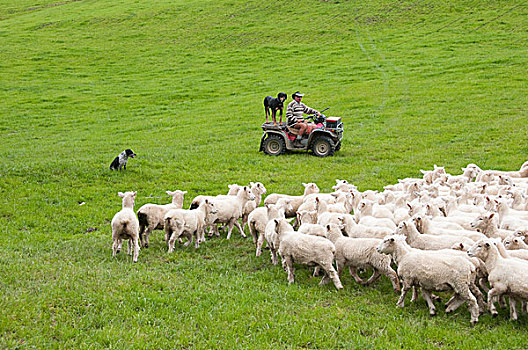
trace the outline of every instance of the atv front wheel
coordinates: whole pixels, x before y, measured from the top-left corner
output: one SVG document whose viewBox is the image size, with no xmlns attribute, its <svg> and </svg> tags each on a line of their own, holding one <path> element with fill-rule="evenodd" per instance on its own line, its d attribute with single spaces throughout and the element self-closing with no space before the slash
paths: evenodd
<svg viewBox="0 0 528 350">
<path fill-rule="evenodd" d="M 265 153 L 272 156 L 276 156 L 280 155 L 284 153 L 286 149 L 286 144 L 283 138 L 278 135 L 270 134 L 263 142 L 263 149 L 264 153 Z"/>
<path fill-rule="evenodd" d="M 316 156 L 321 157 L 331 156 L 333 155 L 335 151 L 335 147 L 334 143 L 332 139 L 326 136 L 318 136 L 312 143 L 311 147 L 312 151 Z"/>
</svg>

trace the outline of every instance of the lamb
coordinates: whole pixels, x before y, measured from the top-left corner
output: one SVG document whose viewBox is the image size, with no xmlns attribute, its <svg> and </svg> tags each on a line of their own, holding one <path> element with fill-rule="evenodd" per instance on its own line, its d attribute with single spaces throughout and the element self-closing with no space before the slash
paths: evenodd
<svg viewBox="0 0 528 350">
<path fill-rule="evenodd" d="M 262 183 L 258 182 L 256 183 L 250 182 L 251 191 L 256 198 L 252 201 L 248 201 L 245 205 L 243 211 L 241 228 L 244 229 L 248 221 L 249 214 L 259 206 L 262 198 L 262 195 L 266 193 L 266 189 Z"/>
<path fill-rule="evenodd" d="M 470 290 L 470 285 L 474 284 L 476 268 L 469 260 L 463 257 L 435 251 L 428 251 L 412 248 L 406 243 L 403 236 L 393 235 L 385 238 L 377 248 L 378 253 L 391 254 L 398 267 L 397 272 L 402 281 L 402 291 L 396 306 L 403 307 L 406 294 L 414 286 L 419 286 L 428 305 L 430 315 L 436 315 L 436 309 L 431 298 L 431 292 L 453 290 L 456 297 L 446 308 L 446 313 L 453 311 L 465 301 L 471 314 L 471 324 L 478 322 L 479 311 L 477 300 Z"/>
<path fill-rule="evenodd" d="M 359 203 L 357 212 L 354 212 L 357 222 L 367 225 L 374 226 L 382 226 L 394 229 L 396 226 L 394 222 L 394 218 L 392 212 L 386 208 L 379 206 L 374 207 L 374 202 L 364 199 Z"/>
<path fill-rule="evenodd" d="M 280 244 L 280 240 L 279 233 L 296 232 L 291 225 L 289 220 L 280 218 L 282 219 L 272 219 L 267 223 L 264 236 L 266 240 L 268 248 L 270 249 L 271 261 L 274 266 L 278 263 L 277 255 L 279 248 Z M 257 247 L 258 250 L 261 247 Z"/>
<path fill-rule="evenodd" d="M 128 240 L 128 254 L 131 255 L 133 250 L 133 263 L 137 262 L 140 247 L 139 246 L 139 223 L 137 218 L 133 209 L 135 198 L 137 193 L 136 191 L 132 192 L 129 191 L 124 193 L 120 192 L 117 194 L 124 199 L 122 199 L 122 210 L 115 214 L 111 222 L 113 245 L 113 257 L 116 257 L 116 254 L 120 252 L 122 245 L 122 240 L 124 239 Z"/>
<path fill-rule="evenodd" d="M 498 249 L 489 238 L 476 242 L 467 252 L 468 256 L 480 258 L 484 263 L 488 272 L 488 278 L 491 288 L 488 293 L 488 308 L 493 316 L 497 316 L 498 313 L 494 304 L 494 300 L 504 294 L 509 294 L 510 298 L 510 317 L 513 321 L 517 319 L 516 302 L 517 298 L 525 302 L 528 298 L 528 263 L 515 259 L 511 259 L 502 257 Z"/>
<path fill-rule="evenodd" d="M 292 209 L 285 212 L 286 217 L 295 217 L 297 211 L 299 207 L 303 202 L 304 198 L 310 194 L 315 193 L 319 193 L 319 187 L 314 183 L 302 183 L 305 188 L 303 196 L 292 196 L 283 194 L 279 194 L 273 193 L 266 197 L 263 204 L 274 204 L 281 198 L 285 198 L 291 200 L 290 204 Z"/>
<path fill-rule="evenodd" d="M 495 216 L 495 213 L 489 213 L 491 214 L 479 215 L 475 220 L 471 222 L 471 227 L 479 232 L 483 233 L 485 235 L 489 238 L 498 238 L 503 239 L 513 234 L 513 231 L 499 229 Z"/>
<path fill-rule="evenodd" d="M 201 203 L 206 199 L 212 200 L 216 198 L 219 198 L 229 196 L 236 196 L 241 187 L 237 184 L 231 184 L 227 186 L 229 189 L 227 194 L 225 195 L 211 196 L 203 195 L 199 195 L 194 198 L 191 202 L 190 209 L 192 210 L 198 208 Z"/>
<path fill-rule="evenodd" d="M 274 220 L 277 234 L 279 238 L 280 243 L 278 252 L 281 258 L 283 268 L 288 272 L 288 281 L 290 284 L 294 282 L 294 262 L 300 264 L 311 266 L 319 266 L 324 270 L 325 274 L 320 284 L 324 286 L 331 279 L 338 290 L 343 289 L 341 282 L 337 273 L 333 266 L 334 256 L 336 249 L 333 243 L 327 239 L 322 237 L 310 235 L 304 235 L 289 229 L 282 230 L 281 227 L 284 227 L 285 219 L 280 220 Z"/>
<path fill-rule="evenodd" d="M 264 242 L 266 227 L 270 220 L 285 218 L 285 212 L 291 208 L 290 204 L 291 200 L 287 199 L 280 199 L 275 205 L 271 204 L 265 205 L 265 207 L 260 207 L 255 210 L 249 215 L 248 220 L 249 230 L 253 238 L 253 240 L 256 245 L 256 256 L 259 257 L 262 252 L 262 246 Z"/>
<path fill-rule="evenodd" d="M 222 196 L 216 197 L 212 200 L 217 210 L 217 219 L 214 223 L 226 223 L 228 227 L 227 239 L 230 239 L 233 227 L 236 225 L 242 237 L 246 237 L 242 228 L 238 221 L 242 217 L 245 204 L 249 201 L 255 200 L 255 197 L 248 186 L 245 186 L 239 190 L 236 196 Z M 217 225 L 213 225 L 216 235 L 219 236 Z"/>
<path fill-rule="evenodd" d="M 459 236 L 466 237 L 474 241 L 485 238 L 487 237 L 481 233 L 475 231 L 460 229 L 448 229 L 440 227 L 436 227 L 430 218 L 426 216 L 419 215 L 415 215 L 413 218 L 415 225 L 419 232 L 423 234 L 440 235 L 446 235 Z"/>
<path fill-rule="evenodd" d="M 391 281 L 395 293 L 400 292 L 400 286 L 397 274 L 391 267 L 391 260 L 390 256 L 376 252 L 376 247 L 383 241 L 379 239 L 367 238 L 349 238 L 342 235 L 340 227 L 334 224 L 330 224 L 326 226 L 328 239 L 334 244 L 336 249 L 335 256 L 337 267 L 337 272 L 340 277 L 344 268 L 349 267 L 349 272 L 357 283 L 367 286 L 373 283 L 382 275 L 387 276 Z M 366 269 L 373 269 L 374 271 L 371 277 L 366 281 L 362 280 L 357 273 L 357 268 Z"/>
<path fill-rule="evenodd" d="M 173 209 L 167 212 L 164 218 L 165 240 L 168 246 L 168 251 L 169 253 L 173 252 L 176 239 L 183 237 L 188 239 L 184 246 L 188 245 L 192 242 L 194 234 L 195 240 L 195 248 L 198 248 L 200 243 L 204 242 L 204 232 L 206 227 L 216 220 L 217 211 L 214 204 L 208 199 L 204 199 L 197 209 L 190 210 L 180 209 Z"/>
<path fill-rule="evenodd" d="M 456 243 L 472 244 L 475 242 L 470 239 L 462 236 L 438 235 L 420 234 L 412 220 L 404 221 L 400 223 L 396 232 L 405 235 L 407 242 L 411 247 L 426 250 L 432 250 L 449 249 Z"/>
<path fill-rule="evenodd" d="M 175 190 L 177 191 L 166 191 L 167 195 L 172 196 L 172 203 L 163 205 L 151 204 L 144 204 L 137 212 L 139 223 L 139 236 L 143 247 L 148 248 L 149 244 L 149 235 L 153 230 L 164 229 L 164 217 L 167 212 L 172 209 L 181 209 L 183 205 L 184 194 L 188 192 L 186 191 Z"/>
<path fill-rule="evenodd" d="M 511 250 L 528 249 L 528 246 L 524 241 L 522 237 L 515 236 L 511 236 L 504 239 L 503 242 L 504 245 L 507 250 Z"/>
</svg>

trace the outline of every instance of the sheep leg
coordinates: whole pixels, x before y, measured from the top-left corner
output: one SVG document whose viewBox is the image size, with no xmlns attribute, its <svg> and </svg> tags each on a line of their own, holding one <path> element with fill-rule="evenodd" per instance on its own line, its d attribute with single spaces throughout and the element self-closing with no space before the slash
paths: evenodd
<svg viewBox="0 0 528 350">
<path fill-rule="evenodd" d="M 156 227 L 154 226 L 149 225 L 145 231 L 144 234 L 144 241 L 142 241 L 142 246 L 144 246 L 146 248 L 150 247 L 149 246 L 149 236 L 153 231 Z"/>
<path fill-rule="evenodd" d="M 241 229 L 242 227 L 242 232 L 244 232 L 245 227 L 248 221 L 248 214 L 243 214 L 242 218 Z"/>
<path fill-rule="evenodd" d="M 248 225 L 249 233 L 251 234 L 253 241 L 254 244 L 257 245 L 258 239 L 257 235 L 256 228 L 255 228 L 253 223 L 249 223 Z"/>
<path fill-rule="evenodd" d="M 479 313 L 479 309 L 478 305 L 477 300 L 473 294 L 471 292 L 468 285 L 464 285 L 460 288 L 456 288 L 455 291 L 461 298 L 465 300 L 468 305 L 468 308 L 470 312 L 471 316 L 471 324 L 474 325 L 478 322 Z"/>
<path fill-rule="evenodd" d="M 429 312 L 430 316 L 435 316 L 436 314 L 436 308 L 431 297 L 431 293 L 428 291 L 422 288 L 422 295 L 427 304 L 429 308 Z"/>
<path fill-rule="evenodd" d="M 376 269 L 374 269 L 374 271 L 372 275 L 364 284 L 366 286 L 368 286 L 376 281 L 381 275 L 381 273 Z"/>
<path fill-rule="evenodd" d="M 457 294 L 454 294 L 452 298 L 446 303 L 446 307 L 445 312 L 448 313 L 455 311 L 459 307 L 466 301 Z"/>
<path fill-rule="evenodd" d="M 233 219 L 231 219 L 228 223 L 228 230 L 227 239 L 229 240 L 231 236 L 232 231 L 235 223 Z"/>
<path fill-rule="evenodd" d="M 139 227 L 139 235 L 140 241 L 142 246 L 144 246 L 144 235 L 145 229 L 147 225 L 144 225 L 140 224 Z"/>
<path fill-rule="evenodd" d="M 500 296 L 506 291 L 502 288 L 501 288 L 494 286 L 489 290 L 488 295 L 488 308 L 493 317 L 496 317 L 498 314 L 497 310 L 494 304 L 494 299 L 496 296 Z"/>
<path fill-rule="evenodd" d="M 337 272 L 332 264 L 332 261 L 326 261 L 321 264 L 322 269 L 325 271 L 325 275 L 321 281 L 321 285 L 325 279 L 325 277 L 327 281 L 329 276 L 330 277 L 334 283 L 334 286 L 338 289 L 336 290 L 343 289 L 343 285 L 341 284 L 341 280 L 339 280 L 339 275 L 338 277 Z"/>
<path fill-rule="evenodd" d="M 516 299 L 510 295 L 509 297 L 510 315 L 510 320 L 515 321 L 518 319 L 518 316 L 516 304 Z"/>
<path fill-rule="evenodd" d="M 398 276 L 396 272 L 389 266 L 389 269 L 386 271 L 382 271 L 382 273 L 390 279 L 395 293 L 399 293 L 400 291 L 400 284 Z"/>
<path fill-rule="evenodd" d="M 357 275 L 357 268 L 353 266 L 349 266 L 349 272 L 350 274 L 358 284 L 362 284 L 362 286 L 365 282 Z"/>
<path fill-rule="evenodd" d="M 413 286 L 406 281 L 404 279 L 402 282 L 403 286 L 402 286 L 400 298 L 398 300 L 396 305 L 401 308 L 405 307 L 404 306 L 405 300 L 406 295 L 411 288 Z"/>
<path fill-rule="evenodd" d="M 132 255 L 132 239 L 128 239 L 127 246 L 127 255 L 133 256 Z"/>
<path fill-rule="evenodd" d="M 113 257 L 116 257 L 116 254 L 119 253 L 120 249 L 119 248 L 119 241 L 118 239 L 114 239 L 113 242 L 113 247 L 112 245 L 113 251 Z"/>
<path fill-rule="evenodd" d="M 277 256 L 277 251 L 274 247 L 270 246 L 271 256 L 271 260 L 273 265 L 277 265 L 278 261 Z"/>
<path fill-rule="evenodd" d="M 479 308 L 479 311 L 482 313 L 486 312 L 487 309 L 486 304 L 484 300 L 484 297 L 482 293 L 478 287 L 473 283 L 472 282 L 469 286 L 471 293 L 476 297 Z"/>
<path fill-rule="evenodd" d="M 321 267 L 319 266 L 317 266 L 314 268 L 313 277 L 316 277 L 320 275 L 320 271 Z"/>
<path fill-rule="evenodd" d="M 294 283 L 294 269 L 293 262 L 291 256 L 285 256 L 284 258 L 283 256 L 284 262 L 285 267 L 286 265 L 286 270 L 288 274 L 288 280 L 289 284 Z"/>
<path fill-rule="evenodd" d="M 234 224 L 238 229 L 243 238 L 244 238 L 248 237 L 246 236 L 242 227 L 238 221 L 239 220 L 235 220 L 234 223 Z"/>
<path fill-rule="evenodd" d="M 486 278 L 479 278 L 479 285 L 485 293 L 489 292 L 489 288 L 487 284 L 486 283 L 488 279 Z"/>
<path fill-rule="evenodd" d="M 173 233 L 169 240 L 168 245 L 168 253 L 172 253 L 174 250 L 175 243 L 176 241 L 180 236 L 180 234 L 176 234 L 176 232 L 173 232 Z"/>
<path fill-rule="evenodd" d="M 117 253 L 119 253 L 121 251 L 122 247 L 123 240 L 119 238 L 118 241 Z"/>
<path fill-rule="evenodd" d="M 138 259 L 139 250 L 140 250 L 139 242 L 138 237 L 134 237 L 134 238 L 130 240 L 133 247 L 133 262 L 136 263 Z"/>
<path fill-rule="evenodd" d="M 414 301 L 418 300 L 418 287 L 416 286 L 411 287 L 413 288 L 411 300 L 411 302 L 416 302 Z"/>
<path fill-rule="evenodd" d="M 256 257 L 259 257 L 262 253 L 262 246 L 264 242 L 264 234 L 260 234 L 257 241 L 256 248 Z"/>
</svg>

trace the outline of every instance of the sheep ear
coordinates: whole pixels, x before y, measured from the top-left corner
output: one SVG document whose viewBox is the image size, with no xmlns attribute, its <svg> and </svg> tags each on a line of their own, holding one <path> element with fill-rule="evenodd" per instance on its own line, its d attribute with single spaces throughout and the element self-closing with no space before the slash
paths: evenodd
<svg viewBox="0 0 528 350">
<path fill-rule="evenodd" d="M 250 182 L 250 186 L 253 187 L 255 184 L 256 183 Z"/>
<path fill-rule="evenodd" d="M 205 199 L 205 203 L 208 204 L 209 202 L 209 200 L 207 199 Z"/>
<path fill-rule="evenodd" d="M 125 197 L 125 194 L 122 192 L 118 192 L 118 195 L 121 197 Z"/>
<path fill-rule="evenodd" d="M 135 197 L 137 195 L 137 191 L 133 191 L 135 192 L 132 192 L 132 195 Z"/>
<path fill-rule="evenodd" d="M 493 218 L 493 217 L 495 213 L 491 213 L 489 217 L 489 219 Z"/>
<path fill-rule="evenodd" d="M 485 247 L 490 247 L 490 245 L 487 241 L 485 245 L 487 246 Z"/>
<path fill-rule="evenodd" d="M 308 184 L 303 182 L 302 184 L 305 188 L 306 186 L 307 188 Z"/>
<path fill-rule="evenodd" d="M 327 230 L 330 231 L 331 227 L 329 223 L 327 226 Z"/>
<path fill-rule="evenodd" d="M 175 194 L 176 193 L 168 190 L 167 189 L 166 193 L 171 196 Z"/>
<path fill-rule="evenodd" d="M 188 192 L 186 191 L 181 191 L 182 194 L 186 194 Z"/>
<path fill-rule="evenodd" d="M 393 242 L 396 240 L 393 238 L 391 238 L 390 241 Z"/>
<path fill-rule="evenodd" d="M 461 243 L 459 244 L 460 248 L 461 249 L 465 248 L 464 247 L 463 243 Z"/>
</svg>

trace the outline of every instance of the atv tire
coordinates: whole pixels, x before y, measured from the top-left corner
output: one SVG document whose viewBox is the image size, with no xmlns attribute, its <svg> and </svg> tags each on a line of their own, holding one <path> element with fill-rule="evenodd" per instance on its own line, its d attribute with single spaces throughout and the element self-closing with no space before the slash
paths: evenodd
<svg viewBox="0 0 528 350">
<path fill-rule="evenodd" d="M 281 136 L 272 134 L 267 136 L 267 137 L 263 142 L 262 149 L 263 147 L 263 152 L 267 154 L 272 156 L 276 156 L 280 155 L 284 153 L 286 149 L 286 144 L 284 140 Z"/>
<path fill-rule="evenodd" d="M 341 141 L 339 141 L 335 147 L 335 150 L 336 152 L 340 150 L 341 148 Z"/>
<path fill-rule="evenodd" d="M 315 155 L 319 157 L 324 157 L 331 156 L 333 155 L 335 151 L 335 147 L 334 143 L 332 139 L 326 136 L 319 136 L 312 142 L 311 147 L 311 149 L 314 154 Z"/>
</svg>

